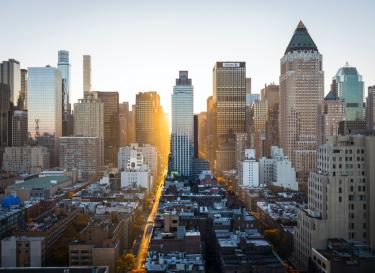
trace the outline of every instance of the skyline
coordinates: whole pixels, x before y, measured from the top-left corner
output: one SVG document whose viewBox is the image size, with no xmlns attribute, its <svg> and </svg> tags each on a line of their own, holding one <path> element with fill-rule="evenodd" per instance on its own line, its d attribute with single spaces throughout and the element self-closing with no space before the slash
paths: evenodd
<svg viewBox="0 0 375 273">
<path fill-rule="evenodd" d="M 299 21 L 303 21 L 323 57 L 323 69 L 325 73 L 325 94 L 328 93 L 331 80 L 339 68 L 347 62 L 357 68 L 365 83 L 364 93 L 367 97 L 367 87 L 375 84 L 375 76 L 371 71 L 371 67 L 375 60 L 371 47 L 374 41 L 374 31 L 368 28 L 371 23 L 371 9 L 375 4 L 370 1 L 340 5 L 338 1 L 328 4 L 318 0 L 308 11 L 297 0 L 287 7 L 275 1 L 259 4 L 247 1 L 237 1 L 237 6 L 223 1 L 192 1 L 184 3 L 142 1 L 138 3 L 127 1 L 110 1 L 104 4 L 99 1 L 67 1 L 58 5 L 44 1 L 20 2 L 2 4 L 7 12 L 0 20 L 2 26 L 12 21 L 12 29 L 3 33 L 3 40 L 13 41 L 10 48 L 4 42 L 0 47 L 0 59 L 14 58 L 20 62 L 22 68 L 50 65 L 57 67 L 57 50 L 68 50 L 70 54 L 72 82 L 71 87 L 71 105 L 83 96 L 82 73 L 82 55 L 87 54 L 92 55 L 92 80 L 93 90 L 108 91 L 119 91 L 121 101 L 135 102 L 135 94 L 142 91 L 156 90 L 161 96 L 161 102 L 166 112 L 170 113 L 173 84 L 179 70 L 187 70 L 194 83 L 195 94 L 202 94 L 194 97 L 194 108 L 196 113 L 206 110 L 206 98 L 212 94 L 212 70 L 216 61 L 246 61 L 247 77 L 252 77 L 252 93 L 259 93 L 264 84 L 274 83 L 278 84 L 280 60 Z M 350 20 L 332 20 L 332 14 L 345 14 Z M 66 20 L 56 20 L 56 15 Z M 14 37 L 14 33 L 19 33 L 18 37 Z"/>
</svg>

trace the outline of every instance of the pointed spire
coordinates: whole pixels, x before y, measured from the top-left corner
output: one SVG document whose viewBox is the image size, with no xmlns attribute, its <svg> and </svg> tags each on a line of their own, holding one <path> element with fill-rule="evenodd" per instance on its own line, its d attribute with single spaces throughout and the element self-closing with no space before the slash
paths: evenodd
<svg viewBox="0 0 375 273">
<path fill-rule="evenodd" d="M 285 54 L 290 53 L 294 51 L 318 51 L 318 50 L 314 42 L 308 32 L 302 20 L 300 20 L 296 29 L 288 46 L 285 52 Z"/>
<path fill-rule="evenodd" d="M 298 24 L 297 29 L 306 29 L 306 28 L 303 22 L 302 21 L 301 19 Z"/>
</svg>

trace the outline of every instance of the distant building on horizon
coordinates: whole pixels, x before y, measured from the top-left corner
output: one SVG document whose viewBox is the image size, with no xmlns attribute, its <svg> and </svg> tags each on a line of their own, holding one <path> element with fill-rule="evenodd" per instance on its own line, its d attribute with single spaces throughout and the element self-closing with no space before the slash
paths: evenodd
<svg viewBox="0 0 375 273">
<path fill-rule="evenodd" d="M 92 88 L 91 81 L 91 56 L 89 55 L 83 55 L 83 90 L 84 94 L 87 93 L 91 92 Z"/>
<path fill-rule="evenodd" d="M 366 115 L 367 121 L 368 130 L 375 130 L 375 86 L 369 86 L 368 88 L 367 107 L 367 111 Z"/>
<path fill-rule="evenodd" d="M 188 71 L 179 71 L 179 77 L 176 81 L 171 99 L 172 103 L 172 122 L 171 145 L 171 151 L 173 163 L 173 170 L 184 176 L 190 176 L 192 172 L 192 164 L 194 149 L 194 114 L 193 87 L 191 79 L 188 78 Z M 198 119 L 195 126 L 198 127 Z M 198 153 L 197 149 L 196 153 Z"/>
</svg>

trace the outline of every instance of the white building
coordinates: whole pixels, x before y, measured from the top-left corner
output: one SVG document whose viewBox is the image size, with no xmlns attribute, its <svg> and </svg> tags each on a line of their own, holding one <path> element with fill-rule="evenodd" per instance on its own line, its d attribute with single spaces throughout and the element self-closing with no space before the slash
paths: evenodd
<svg viewBox="0 0 375 273">
<path fill-rule="evenodd" d="M 158 173 L 158 152 L 156 147 L 148 144 L 143 144 L 133 143 L 129 146 L 121 147 L 118 153 L 118 166 L 119 170 L 126 170 L 131 156 L 135 156 L 138 158 L 139 164 L 143 164 L 143 162 L 147 164 L 153 176 L 156 176 Z"/>
<path fill-rule="evenodd" d="M 172 129 L 171 150 L 173 166 L 173 169 L 184 176 L 190 176 L 192 171 L 193 147 L 193 87 L 191 81 L 188 77 L 188 71 L 180 71 L 178 80 L 176 78 L 176 84 L 173 89 L 172 100 Z"/>
<path fill-rule="evenodd" d="M 126 164 L 126 168 L 122 168 L 121 175 L 121 188 L 130 187 L 142 187 L 148 190 L 152 189 L 152 182 L 153 178 L 150 170 L 147 164 L 144 164 L 142 153 L 135 149 L 127 149 L 123 150 L 124 157 L 125 156 L 129 157 Z M 128 155 L 124 152 L 129 152 L 129 155 Z M 124 162 L 121 163 L 124 164 Z M 120 158 L 119 161 L 120 163 Z"/>
<path fill-rule="evenodd" d="M 255 150 L 253 149 L 245 149 L 245 158 L 241 163 L 242 166 L 240 176 L 241 174 L 241 179 L 242 185 L 252 187 L 258 187 L 260 186 L 259 179 L 259 162 L 256 161 L 255 156 Z"/>
<path fill-rule="evenodd" d="M 283 149 L 272 145 L 271 150 L 271 158 L 267 158 L 263 157 L 259 159 L 260 177 L 260 183 L 266 185 L 273 185 L 293 190 L 298 190 L 298 184 L 296 180 L 296 174 L 295 170 L 292 166 L 292 164 L 288 157 L 283 154 Z"/>
</svg>

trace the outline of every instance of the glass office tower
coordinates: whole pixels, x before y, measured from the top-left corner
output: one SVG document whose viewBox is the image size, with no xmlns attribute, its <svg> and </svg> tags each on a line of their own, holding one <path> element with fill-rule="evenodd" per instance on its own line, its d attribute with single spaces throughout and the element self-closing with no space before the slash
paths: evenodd
<svg viewBox="0 0 375 273">
<path fill-rule="evenodd" d="M 188 77 L 188 71 L 180 71 L 178 80 L 176 78 L 176 84 L 173 89 L 172 100 L 172 145 L 171 150 L 174 170 L 185 176 L 190 176 L 192 171 L 193 145 L 193 134 L 194 130 L 193 121 L 193 87 L 191 81 Z"/>
<path fill-rule="evenodd" d="M 57 143 L 58 139 L 62 134 L 62 78 L 60 70 L 49 66 L 44 67 L 30 67 L 28 70 L 28 131 L 32 139 L 41 145 L 40 140 L 48 138 L 48 141 L 43 141 L 43 143 L 48 143 L 48 147 L 51 157 L 51 166 L 58 166 L 58 147 Z"/>
<path fill-rule="evenodd" d="M 336 75 L 333 79 L 336 80 L 338 95 L 340 99 L 344 102 L 345 112 L 345 119 L 348 121 L 364 120 L 363 109 L 363 103 L 364 83 L 362 80 L 362 76 L 358 73 L 357 69 L 346 64 L 346 66 L 339 69 Z"/>
<path fill-rule="evenodd" d="M 70 70 L 69 55 L 69 51 L 64 50 L 60 50 L 59 52 L 58 50 L 58 69 L 60 70 L 62 79 L 63 90 L 63 112 L 70 112 L 71 108 L 70 103 Z"/>
</svg>

